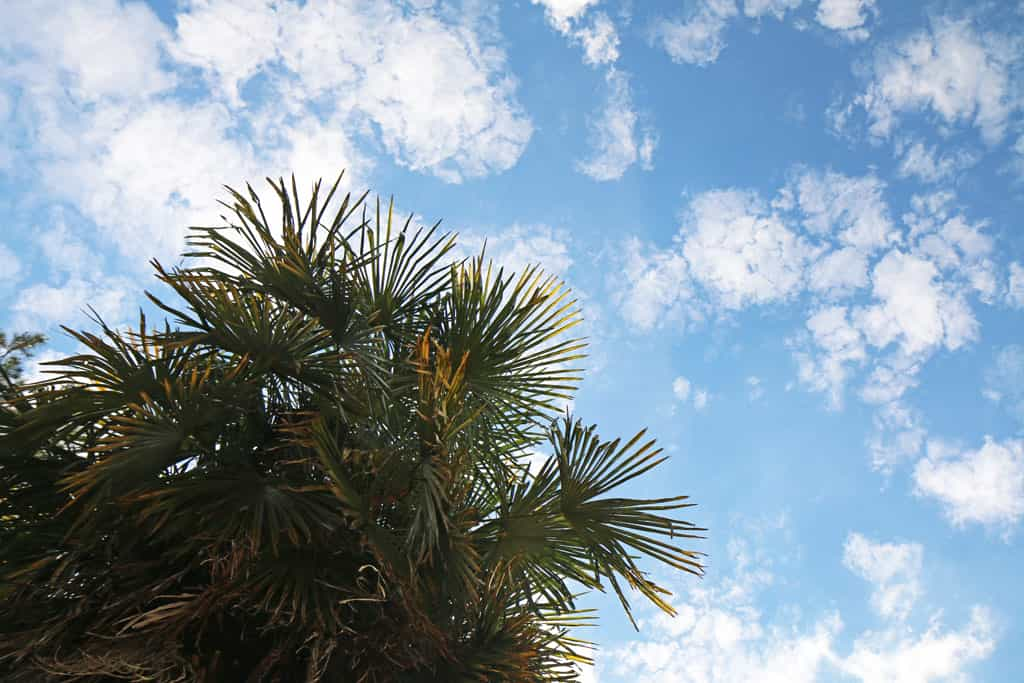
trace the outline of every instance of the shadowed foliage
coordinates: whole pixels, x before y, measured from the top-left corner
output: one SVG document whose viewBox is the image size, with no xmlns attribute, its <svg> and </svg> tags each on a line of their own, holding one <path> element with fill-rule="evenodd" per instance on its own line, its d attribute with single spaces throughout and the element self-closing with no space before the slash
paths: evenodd
<svg viewBox="0 0 1024 683">
<path fill-rule="evenodd" d="M 19 386 L 9 377 L 0 425 L 0 676 L 4 681 L 574 681 L 590 645 L 572 634 L 591 617 L 574 605 L 578 592 L 612 587 L 629 614 L 630 591 L 671 613 L 666 594 L 637 564 L 643 556 L 699 576 L 701 556 L 676 544 L 702 531 L 670 515 L 688 505 L 685 497 L 645 500 L 618 497 L 615 491 L 664 460 L 643 431 L 625 442 L 600 440 L 595 430 L 560 412 L 578 384 L 583 342 L 570 334 L 580 314 L 564 284 L 534 267 L 510 276 L 480 258 L 455 260 L 454 237 L 436 230 L 393 227 L 391 210 L 315 185 L 310 200 L 301 202 L 294 180 L 271 182 L 281 217 L 271 222 L 254 190 L 230 193 L 223 227 L 193 228 L 184 267 L 153 266 L 175 297 L 151 300 L 170 317 L 160 329 L 114 330 L 97 320 L 98 332 L 69 331 L 82 352 L 50 365 L 49 380 Z M 547 442 L 552 455 L 539 470 L 529 473 L 530 454 Z"/>
</svg>

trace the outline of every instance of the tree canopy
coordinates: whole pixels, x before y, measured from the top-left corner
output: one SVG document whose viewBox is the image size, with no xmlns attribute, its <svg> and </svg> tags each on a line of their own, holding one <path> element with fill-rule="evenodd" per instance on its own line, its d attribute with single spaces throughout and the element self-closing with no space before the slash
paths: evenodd
<svg viewBox="0 0 1024 683">
<path fill-rule="evenodd" d="M 699 576 L 701 554 L 677 545 L 703 531 L 673 515 L 690 504 L 684 495 L 646 500 L 622 497 L 621 488 L 665 460 L 645 433 L 609 441 L 564 411 L 579 381 L 585 341 L 571 335 L 581 315 L 565 284 L 534 266 L 510 275 L 484 258 L 456 259 L 454 234 L 393 223 L 392 209 L 316 184 L 303 202 L 293 180 L 270 182 L 281 214 L 272 222 L 253 188 L 229 192 L 222 226 L 192 228 L 186 258 L 177 267 L 152 266 L 175 296 L 150 299 L 169 319 L 154 330 L 141 315 L 137 329 L 113 329 L 97 318 L 95 331 L 66 330 L 83 350 L 50 366 L 48 379 L 19 387 L 0 412 L 0 676 L 9 681 L 573 681 L 590 648 L 576 630 L 592 617 L 576 605 L 580 592 L 614 590 L 630 619 L 634 594 L 671 613 L 668 594 L 640 565 L 644 558 Z M 532 472 L 527 463 L 539 448 L 552 454 Z"/>
</svg>

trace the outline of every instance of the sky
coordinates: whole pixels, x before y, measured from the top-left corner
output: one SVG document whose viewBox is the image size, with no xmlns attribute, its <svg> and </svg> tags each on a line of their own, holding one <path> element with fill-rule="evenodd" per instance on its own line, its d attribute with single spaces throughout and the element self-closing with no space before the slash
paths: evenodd
<svg viewBox="0 0 1024 683">
<path fill-rule="evenodd" d="M 674 620 L 642 607 L 636 632 L 610 597 L 593 596 L 601 624 L 585 634 L 600 645 L 589 683 L 760 681 L 1011 681 L 1024 669 L 1024 595 L 1018 588 L 1024 538 L 1024 243 L 1024 3 L 886 0 L 517 1 L 181 0 L 177 2 L 4 0 L 0 38 L 0 212 L 0 328 L 51 333 L 43 361 L 75 350 L 58 325 L 87 326 L 86 305 L 115 325 L 131 323 L 154 281 L 149 259 L 175 264 L 189 225 L 218 223 L 220 187 L 295 172 L 301 184 L 346 169 L 346 187 L 393 196 L 400 210 L 459 232 L 463 244 L 515 269 L 534 262 L 565 278 L 580 298 L 591 348 L 574 411 L 610 439 L 647 427 L 672 458 L 630 493 L 693 496 L 689 519 L 708 528 L 704 579 L 653 571 L 673 589 Z"/>
</svg>

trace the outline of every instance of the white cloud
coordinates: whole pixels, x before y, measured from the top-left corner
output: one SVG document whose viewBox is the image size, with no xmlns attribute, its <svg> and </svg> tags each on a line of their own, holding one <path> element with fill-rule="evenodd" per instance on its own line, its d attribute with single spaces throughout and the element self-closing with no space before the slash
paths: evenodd
<svg viewBox="0 0 1024 683">
<path fill-rule="evenodd" d="M 1012 158 L 1008 165 L 1008 169 L 1020 178 L 1024 178 L 1024 135 L 1020 135 L 1017 139 L 1012 148 Z"/>
<path fill-rule="evenodd" d="M 862 108 L 868 116 L 870 134 L 877 138 L 887 138 L 897 126 L 901 115 L 922 111 L 931 112 L 946 126 L 965 124 L 978 128 L 987 143 L 996 143 L 1003 137 L 1010 116 L 1021 105 L 1011 80 L 1011 71 L 1018 56 L 1010 39 L 993 32 L 980 32 L 968 22 L 941 19 L 934 22 L 929 30 L 918 31 L 899 43 L 878 52 L 870 69 L 871 79 L 864 93 L 854 99 L 850 107 L 839 111 L 836 123 L 842 126 L 853 108 Z"/>
<path fill-rule="evenodd" d="M 923 549 L 919 543 L 887 543 L 875 542 L 858 533 L 851 533 L 845 542 L 843 562 L 847 568 L 874 585 L 871 600 L 872 607 L 881 617 L 903 619 L 908 616 L 921 594 L 920 575 L 922 567 Z"/>
<path fill-rule="evenodd" d="M 701 411 L 707 407 L 709 400 L 709 395 L 707 391 L 703 390 L 699 390 L 694 393 L 693 400 L 693 405 L 696 410 Z"/>
<path fill-rule="evenodd" d="M 817 235 L 835 236 L 841 244 L 855 247 L 868 253 L 895 241 L 900 237 L 892 223 L 887 204 L 882 196 L 886 184 L 874 175 L 853 177 L 832 171 L 819 172 L 805 171 L 786 190 L 792 194 L 795 205 L 802 213 L 803 225 L 811 232 Z M 782 205 L 786 204 L 784 191 Z"/>
<path fill-rule="evenodd" d="M 1008 534 L 1024 515 L 1024 441 L 1010 439 L 1000 443 L 986 436 L 983 446 L 976 450 L 957 453 L 946 444 L 929 444 L 928 454 L 916 464 L 914 472 L 916 491 L 919 495 L 934 498 L 940 502 L 947 517 L 955 526 L 962 527 L 971 524 L 981 524 L 991 528 L 1001 528 Z"/>
<path fill-rule="evenodd" d="M 758 595 L 775 581 L 770 557 L 760 552 L 752 559 L 745 543 L 730 543 L 731 572 L 718 571 L 719 578 L 690 588 L 672 602 L 678 613 L 675 619 L 659 614 L 641 623 L 642 640 L 621 643 L 598 655 L 602 681 L 657 681 L 661 683 L 731 683 L 735 681 L 757 681 L 767 683 L 813 683 L 843 676 L 866 683 L 886 681 L 921 683 L 964 679 L 971 664 L 989 657 L 997 644 L 993 617 L 986 607 L 973 606 L 967 623 L 956 629 L 943 627 L 939 612 L 933 613 L 925 631 L 916 630 L 903 620 L 922 592 L 918 580 L 922 550 L 918 544 L 874 543 L 855 533 L 848 538 L 844 560 L 848 567 L 873 583 L 880 626 L 854 634 L 848 652 L 838 641 L 844 623 L 840 612 L 833 610 L 799 617 L 802 605 L 785 605 L 769 614 L 759 607 Z"/>
<path fill-rule="evenodd" d="M 869 281 L 868 274 L 868 256 L 864 251 L 855 247 L 845 247 L 824 253 L 812 264 L 808 276 L 808 286 L 815 291 L 834 296 L 846 295 L 867 285 Z"/>
<path fill-rule="evenodd" d="M 588 119 L 589 142 L 592 149 L 589 158 L 577 161 L 575 166 L 578 171 L 598 181 L 618 180 L 635 163 L 639 162 L 643 169 L 652 170 L 653 151 L 657 145 L 657 137 L 654 131 L 648 128 L 638 132 L 639 116 L 634 106 L 628 73 L 615 66 L 619 56 L 619 37 L 615 24 L 605 12 L 594 12 L 587 24 L 582 22 L 590 2 L 551 2 L 547 0 L 532 0 L 548 6 L 547 17 L 550 23 L 573 43 L 583 48 L 583 62 L 592 66 L 608 65 L 605 71 L 606 97 L 598 113 Z"/>
<path fill-rule="evenodd" d="M 806 325 L 817 352 L 806 348 L 795 353 L 798 364 L 798 375 L 800 382 L 812 390 L 827 393 L 830 408 L 837 409 L 842 406 L 844 388 L 854 367 L 864 362 L 867 358 L 864 340 L 860 330 L 851 325 L 847 307 L 834 306 L 818 310 L 808 320 Z"/>
<path fill-rule="evenodd" d="M 684 402 L 689 398 L 691 389 L 691 384 L 689 380 L 683 376 L 679 376 L 673 381 L 672 386 L 673 393 L 678 400 Z"/>
<path fill-rule="evenodd" d="M 60 285 L 35 284 L 20 290 L 11 308 L 15 328 L 47 331 L 59 324 L 72 326 L 86 319 L 87 309 L 92 307 L 109 326 L 115 327 L 125 320 L 133 303 L 134 287 L 130 281 L 119 277 L 109 277 L 97 280 L 70 279 Z"/>
<path fill-rule="evenodd" d="M 583 15 L 591 5 L 595 4 L 598 0 L 531 0 L 532 4 L 544 6 L 547 18 L 555 27 L 564 32 L 568 30 L 568 26 L 571 21 L 577 19 Z"/>
<path fill-rule="evenodd" d="M 821 0 L 815 16 L 818 22 L 823 26 L 841 33 L 844 37 L 851 41 L 858 41 L 866 39 L 869 35 L 869 31 L 865 26 L 869 18 L 869 14 L 878 14 L 875 6 L 876 0 Z"/>
<path fill-rule="evenodd" d="M 268 59 L 268 49 L 281 43 L 282 24 L 277 5 L 269 0 L 238 0 L 229 3 L 216 0 L 186 0 L 177 16 L 176 39 L 169 47 L 171 54 L 180 62 L 196 66 L 213 75 L 214 82 L 234 106 L 241 106 L 240 87 L 263 67 Z"/>
<path fill-rule="evenodd" d="M 620 277 L 616 274 L 611 277 L 612 294 L 624 318 L 644 331 L 669 322 L 683 323 L 684 328 L 688 323 L 702 319 L 700 311 L 691 305 L 696 299 L 689 276 L 689 270 L 685 259 L 682 255 L 671 250 L 660 250 L 645 248 L 636 238 L 630 238 L 624 246 L 625 262 Z"/>
<path fill-rule="evenodd" d="M 892 250 L 885 255 L 872 271 L 873 294 L 879 302 L 857 311 L 857 323 L 871 344 L 881 349 L 892 343 L 898 343 L 902 352 L 909 356 L 928 351 L 941 344 L 952 351 L 977 337 L 978 324 L 962 295 L 945 287 L 939 279 L 939 270 L 931 261 L 899 250 Z"/>
<path fill-rule="evenodd" d="M 94 252 L 75 234 L 70 230 L 62 218 L 58 218 L 54 226 L 37 232 L 34 239 L 42 251 L 51 271 L 57 273 L 63 273 L 71 275 L 80 275 L 99 272 L 102 267 L 102 258 Z"/>
<path fill-rule="evenodd" d="M 894 221 L 884 195 L 885 184 L 873 174 L 859 177 L 800 169 L 769 203 L 754 192 L 730 189 L 705 192 L 691 199 L 673 245 L 662 250 L 641 248 L 638 241 L 626 243 L 626 286 L 615 283 L 616 299 L 625 318 L 645 330 L 670 321 L 688 325 L 758 304 L 797 300 L 806 305 L 807 325 L 787 340 L 797 366 L 799 383 L 810 390 L 825 394 L 830 409 L 841 409 L 847 384 L 863 376 L 858 398 L 876 407 L 873 432 L 867 442 L 873 467 L 886 473 L 918 455 L 927 436 L 919 417 L 902 402 L 928 360 L 940 349 L 955 351 L 978 339 L 980 326 L 972 305 L 972 298 L 991 303 L 1002 290 L 992 256 L 996 248 L 985 221 L 969 221 L 956 207 L 953 192 L 945 191 L 913 196 L 901 225 Z"/>
<path fill-rule="evenodd" d="M 0 243 L 0 283 L 6 282 L 8 283 L 17 281 L 21 273 L 21 267 L 20 260 L 17 255 L 4 244 Z"/>
<path fill-rule="evenodd" d="M 861 398 L 867 403 L 874 404 L 888 404 L 898 400 L 911 388 L 917 385 L 917 375 L 920 370 L 925 358 L 924 354 L 918 355 L 908 355 L 898 350 L 877 360 L 860 393 Z"/>
<path fill-rule="evenodd" d="M 259 174 L 260 165 L 248 144 L 231 139 L 233 120 L 229 110 L 220 104 L 183 105 L 171 102 L 153 104 L 107 130 L 104 140 L 88 152 L 52 161 L 44 166 L 44 177 L 51 192 L 70 198 L 83 213 L 93 220 L 103 235 L 134 260 L 137 268 L 145 268 L 148 257 L 172 258 L 181 251 L 187 226 L 210 222 L 219 212 L 216 203 L 218 188 L 222 183 L 236 185 Z"/>
<path fill-rule="evenodd" d="M 528 266 L 538 265 L 547 273 L 564 278 L 573 262 L 570 253 L 570 239 L 566 232 L 544 224 L 532 225 L 515 224 L 500 230 L 461 232 L 457 238 L 455 259 L 478 256 L 486 243 L 486 257 L 505 270 L 506 275 L 513 273 L 522 273 Z"/>
<path fill-rule="evenodd" d="M 738 14 L 735 0 L 701 0 L 686 21 L 665 19 L 661 20 L 654 30 L 655 39 L 660 43 L 674 61 L 706 66 L 716 61 L 725 45 L 723 34 L 730 20 Z"/>
<path fill-rule="evenodd" d="M 101 154 L 110 136 L 156 108 L 163 115 L 177 104 L 152 100 L 152 94 L 169 91 L 180 66 L 196 66 L 216 86 L 214 96 L 189 105 L 208 112 L 218 107 L 232 116 L 221 146 L 230 145 L 235 156 L 250 153 L 235 128 L 273 121 L 276 127 L 258 130 L 262 145 L 255 158 L 277 174 L 276 160 L 291 147 L 292 132 L 309 126 L 313 110 L 334 129 L 378 138 L 399 164 L 455 182 L 505 170 L 516 162 L 533 130 L 516 99 L 516 84 L 506 71 L 504 52 L 486 21 L 470 11 L 460 13 L 456 24 L 442 18 L 443 8 L 411 10 L 397 4 L 337 0 L 322 3 L 198 0 L 183 6 L 176 16 L 177 32 L 173 37 L 150 10 L 141 4 L 73 3 L 67 13 L 48 12 L 38 3 L 19 5 L 12 21 L 29 27 L 59 16 L 59 36 L 117 35 L 112 39 L 56 51 L 50 32 L 26 32 L 30 38 L 17 46 L 29 64 L 44 76 L 25 68 L 18 72 L 26 83 L 32 83 L 36 109 L 47 130 L 46 147 L 77 160 Z M 259 102 L 243 101 L 242 88 L 258 73 L 264 74 Z M 86 95 L 68 99 L 60 86 L 68 77 Z M 350 31 L 356 25 L 371 25 L 380 29 L 370 34 Z M 79 101 L 100 102 L 96 111 L 80 109 Z M 161 63 L 159 51 L 165 47 L 171 59 Z M 84 147 L 75 126 L 88 133 Z M 43 92 L 35 81 L 51 84 Z M 352 158 L 352 144 L 342 145 Z"/>
<path fill-rule="evenodd" d="M 766 15 L 771 15 L 778 19 L 783 19 L 787 11 L 796 9 L 802 4 L 803 0 L 744 0 L 743 5 L 743 11 L 746 16 L 752 18 L 759 18 Z"/>
<path fill-rule="evenodd" d="M 969 622 L 957 630 L 944 630 L 938 616 L 934 617 L 927 631 L 919 635 L 910 634 L 896 630 L 878 633 L 869 633 L 856 640 L 851 654 L 841 660 L 838 668 L 846 675 L 867 683 L 898 681 L 902 683 L 928 683 L 934 681 L 965 680 L 964 669 L 972 663 L 988 658 L 995 649 L 995 625 L 990 611 L 982 606 L 971 609 Z"/>
<path fill-rule="evenodd" d="M 709 400 L 709 394 L 705 389 L 693 385 L 691 381 L 682 375 L 674 379 L 672 383 L 672 388 L 673 394 L 677 401 L 683 404 L 692 403 L 693 408 L 699 412 L 705 409 Z"/>
<path fill-rule="evenodd" d="M 606 13 L 598 12 L 594 16 L 590 25 L 581 27 L 574 34 L 574 39 L 580 43 L 584 51 L 584 62 L 593 65 L 597 65 L 617 62 L 619 55 L 619 38 L 614 24 Z"/>
<path fill-rule="evenodd" d="M 854 178 L 831 170 L 823 172 L 803 170 L 781 190 L 773 204 L 776 208 L 792 213 L 808 232 L 833 247 L 822 250 L 808 273 L 808 285 L 812 290 L 834 297 L 848 294 L 868 284 L 868 259 L 879 249 L 898 241 L 900 235 L 891 218 L 888 206 L 883 197 L 885 183 L 872 174 Z"/>
<path fill-rule="evenodd" d="M 369 60 L 355 59 L 354 67 L 363 75 L 351 95 L 348 82 L 338 82 L 336 96 L 364 112 L 379 128 L 384 145 L 400 163 L 414 170 L 429 170 L 450 183 L 503 171 L 516 163 L 532 133 L 532 125 L 515 99 L 516 82 L 504 72 L 504 54 L 497 47 L 485 44 L 468 28 L 448 25 L 423 11 L 408 16 L 394 9 L 380 21 L 371 23 L 383 31 L 374 33 L 378 48 L 367 53 Z M 302 28 L 330 20 L 307 5 L 304 20 L 293 26 L 295 35 L 286 35 L 281 50 L 300 45 L 335 46 L 340 62 L 353 56 L 340 46 L 347 44 L 352 25 L 366 25 L 371 17 L 363 17 L 355 24 L 328 24 L 336 31 L 329 41 L 311 43 Z"/>
<path fill-rule="evenodd" d="M 899 177 L 914 177 L 925 183 L 936 183 L 952 179 L 961 171 L 971 166 L 977 162 L 977 157 L 964 149 L 946 154 L 942 154 L 936 145 L 929 146 L 919 140 L 909 144 L 897 144 L 897 151 L 901 156 L 898 172 Z"/>
<path fill-rule="evenodd" d="M 71 203 L 88 221 L 73 228 L 80 241 L 66 241 L 64 257 L 53 260 L 51 283 L 25 293 L 44 303 L 40 315 L 19 308 L 21 317 L 50 321 L 58 314 L 78 312 L 78 293 L 97 278 L 84 270 L 81 248 L 116 247 L 124 256 L 122 269 L 136 276 L 154 255 L 167 263 L 180 253 L 187 226 L 217 222 L 219 187 L 295 171 L 302 186 L 321 176 L 332 180 L 341 168 L 348 168 L 342 191 L 360 182 L 372 164 L 354 141 L 356 135 L 379 142 L 400 164 L 453 182 L 504 170 L 516 162 L 531 134 L 531 123 L 519 106 L 498 33 L 471 8 L 455 16 L 442 8 L 343 0 L 318 3 L 200 0 L 180 4 L 173 32 L 145 4 L 102 0 L 95 2 L 17 2 L 4 7 L 6 20 L 25 29 L 0 35 L 0 49 L 8 59 L 3 75 L 19 92 L 18 134 L 30 136 L 37 144 L 5 151 L 40 175 L 42 189 L 50 198 Z M 192 66 L 213 85 L 213 92 L 178 97 L 173 87 L 195 81 Z M 98 284 L 102 307 L 117 311 L 124 286 Z M 40 246 L 52 252 L 62 237 L 41 235 Z M 381 29 L 370 33 L 350 30 L 367 24 Z M 57 301 L 57 291 L 67 291 L 67 302 Z"/>
<path fill-rule="evenodd" d="M 590 133 L 593 150 L 590 158 L 577 162 L 577 170 L 596 180 L 601 181 L 618 180 L 636 161 L 641 161 L 645 168 L 649 168 L 656 140 L 650 131 L 638 131 L 639 117 L 633 106 L 631 89 L 627 75 L 619 70 L 610 67 L 605 78 L 608 93 L 603 109 L 597 117 L 590 121 Z"/>
<path fill-rule="evenodd" d="M 1024 423 L 1024 347 L 1017 345 L 1009 345 L 999 350 L 996 354 L 992 364 L 985 373 L 985 386 L 984 394 L 991 400 L 1002 405 L 1013 417 Z"/>
<path fill-rule="evenodd" d="M 874 431 L 867 441 L 872 458 L 873 468 L 887 474 L 891 472 L 894 466 L 904 463 L 918 455 L 921 452 L 928 434 L 922 425 L 919 414 L 900 401 L 894 400 L 877 408 L 873 417 Z"/>
<path fill-rule="evenodd" d="M 4 16 L 9 26 L 19 26 L 22 30 L 2 32 L 0 48 L 13 57 L 12 70 L 18 79 L 30 84 L 35 92 L 45 91 L 48 95 L 65 88 L 74 101 L 94 104 L 106 98 L 137 100 L 171 88 L 178 79 L 160 67 L 161 50 L 170 38 L 169 30 L 148 7 L 140 3 L 123 4 L 117 0 L 91 0 L 87 2 L 64 2 L 60 0 L 12 0 L 4 5 Z"/>
<path fill-rule="evenodd" d="M 1024 308 L 1024 266 L 1017 262 L 1012 262 L 1009 267 L 1009 274 L 1007 292 L 1007 303 L 1012 306 L 1018 308 Z"/>
<path fill-rule="evenodd" d="M 748 387 L 748 396 L 749 400 L 754 401 L 759 400 L 764 394 L 764 389 L 761 378 L 754 376 L 748 376 L 746 379 L 746 383 Z"/>
<path fill-rule="evenodd" d="M 764 304 L 785 299 L 798 291 L 802 285 L 804 265 L 814 252 L 809 245 L 795 233 L 754 193 L 735 190 L 722 190 L 703 193 L 692 200 L 680 234 L 683 241 L 682 250 L 689 264 L 691 273 L 726 309 L 739 309 L 751 304 Z"/>
</svg>

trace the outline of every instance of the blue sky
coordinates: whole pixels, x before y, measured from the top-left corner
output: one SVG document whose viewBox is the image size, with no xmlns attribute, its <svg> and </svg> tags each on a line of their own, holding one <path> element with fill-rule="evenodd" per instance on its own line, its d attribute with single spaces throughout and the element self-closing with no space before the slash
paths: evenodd
<svg viewBox="0 0 1024 683">
<path fill-rule="evenodd" d="M 1014 681 L 1024 665 L 1024 597 L 1018 589 L 1024 507 L 1024 239 L 1020 237 L 1024 183 L 1024 3 L 857 0 L 701 0 L 686 2 L 539 0 L 514 2 L 194 1 L 169 2 L 7 0 L 0 44 L 0 205 L 8 227 L 0 233 L 0 328 L 57 331 L 58 324 L 85 325 L 82 309 L 91 304 L 112 324 L 130 323 L 153 281 L 147 261 L 175 262 L 187 225 L 216 222 L 218 187 L 294 171 L 306 182 L 346 167 L 349 187 L 395 195 L 399 208 L 458 231 L 469 250 L 488 240 L 491 255 L 515 268 L 534 261 L 565 277 L 582 298 L 591 344 L 590 370 L 573 408 L 611 437 L 648 427 L 673 458 L 637 492 L 693 495 L 693 521 L 709 527 L 707 578 L 663 577 L 675 590 L 676 620 L 642 610 L 642 629 L 634 633 L 613 602 L 597 595 L 602 624 L 590 634 L 602 646 L 588 681 Z M 55 333 L 44 360 L 74 349 Z"/>
</svg>

